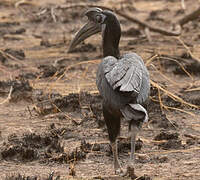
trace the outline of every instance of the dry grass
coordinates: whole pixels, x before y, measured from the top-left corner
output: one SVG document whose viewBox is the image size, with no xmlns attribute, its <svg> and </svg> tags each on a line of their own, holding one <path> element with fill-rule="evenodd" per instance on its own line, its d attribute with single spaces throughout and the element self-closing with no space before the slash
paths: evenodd
<svg viewBox="0 0 200 180">
<path fill-rule="evenodd" d="M 176 50 L 170 51 L 174 47 L 181 51 L 185 51 L 189 54 L 196 60 L 199 61 L 198 53 L 194 53 L 192 48 L 186 45 L 184 37 L 176 38 L 174 39 L 180 44 L 173 43 L 173 47 L 167 46 L 166 41 L 172 41 L 173 38 L 164 37 L 166 38 L 159 37 L 161 48 L 154 44 L 151 48 L 147 42 L 141 45 L 136 45 L 132 47 L 131 51 L 134 50 L 143 57 L 150 72 L 151 76 L 151 86 L 156 88 L 158 91 L 158 95 L 156 99 L 150 98 L 158 102 L 162 110 L 169 114 L 174 111 L 178 111 L 184 114 L 183 117 L 188 115 L 194 117 L 197 115 L 190 108 L 200 109 L 200 106 L 195 105 L 182 98 L 178 92 L 184 87 L 188 87 L 184 92 L 200 91 L 200 87 L 193 87 L 194 84 L 200 84 L 200 81 L 190 74 L 178 60 L 172 57 L 176 53 Z M 11 62 L 19 65 L 24 70 L 32 72 L 38 72 L 37 63 L 35 60 L 47 60 L 51 64 L 60 58 L 71 58 L 76 60 L 69 60 L 70 65 L 66 66 L 64 74 L 58 77 L 58 72 L 52 77 L 48 79 L 41 79 L 40 75 L 35 79 L 29 81 L 34 89 L 41 89 L 46 93 L 58 92 L 63 95 L 66 95 L 70 93 L 81 93 L 81 91 L 86 91 L 90 93 L 98 93 L 95 82 L 95 75 L 93 71 L 91 71 L 92 68 L 96 69 L 101 60 L 97 59 L 93 59 L 81 62 L 77 62 L 76 59 L 82 53 L 76 54 L 69 54 L 63 53 L 67 47 L 44 48 L 39 49 L 40 42 L 41 41 L 31 36 L 26 36 L 22 39 L 30 42 L 26 44 L 21 43 L 18 48 L 26 47 L 26 52 L 27 61 L 22 61 L 6 53 L 2 50 L 0 50 L 0 54 L 7 58 Z M 142 152 L 144 156 L 151 157 L 151 155 L 161 155 L 165 154 L 169 155 L 169 160 L 174 153 L 180 154 L 183 153 L 188 154 L 186 153 L 196 154 L 200 149 L 197 144 L 187 149 L 169 150 L 160 150 L 156 149 L 152 150 L 149 146 L 154 147 L 152 144 L 158 145 L 166 140 L 160 141 L 151 140 L 147 138 L 154 138 L 152 136 L 140 139 L 145 143 L 146 152 Z M 160 66 L 162 60 L 161 55 L 164 51 L 167 54 L 174 54 L 166 59 L 175 62 L 184 72 L 188 81 L 182 83 L 173 80 L 172 76 L 169 76 Z M 47 115 L 41 119 L 33 117 L 27 118 L 31 123 L 29 129 L 30 133 L 37 124 L 39 128 L 45 127 L 52 122 L 57 122 L 60 124 L 65 123 L 56 121 L 56 117 L 52 115 L 51 117 Z M 38 6 L 43 1 L 31 0 L 33 1 L 23 0 L 2 0 L 0 3 L 10 4 L 17 9 L 23 8 L 24 5 L 34 5 Z M 15 72 L 1 64 L 0 69 L 2 74 L 2 78 L 7 77 L 11 79 L 16 76 Z M 168 96 L 177 102 L 181 102 L 181 107 L 177 108 L 166 105 L 163 99 Z M 193 124 L 189 122 L 185 124 L 185 128 L 195 128 L 199 129 L 199 125 L 197 122 Z M 82 178 L 76 177 L 67 176 L 60 179 L 71 179 L 75 180 L 88 179 L 92 179 L 93 177 L 89 178 L 83 176 Z M 6 99 L 1 101 L 2 107 L 5 106 L 5 102 L 8 102 L 10 94 L 13 92 L 11 88 Z M 76 121 L 70 114 L 63 112 L 66 118 L 70 121 Z M 122 42 L 122 49 L 126 52 L 127 41 L 125 38 Z M 98 177 L 104 179 L 108 178 L 115 179 L 117 177 L 112 175 L 108 177 L 106 176 Z M 15 116 L 13 122 L 9 122 L 9 125 L 16 128 Z M 90 154 L 97 154 L 104 155 L 103 152 L 95 152 L 91 150 Z M 84 71 L 78 72 L 79 66 L 84 67 Z M 59 108 L 55 106 L 55 112 L 62 112 Z M 154 178 L 158 180 L 166 179 L 165 175 L 162 174 L 164 178 Z M 149 131 L 149 128 L 144 128 L 144 133 Z M 86 55 L 89 57 L 96 57 L 91 54 Z M 96 129 L 92 129 L 95 133 L 99 133 Z M 152 129 L 153 132 L 160 131 L 157 129 Z M 76 168 L 76 164 L 72 163 L 72 167 Z M 100 141 L 97 143 L 104 143 L 108 141 Z M 38 47 L 37 51 L 35 51 L 34 47 Z M 49 96 L 49 101 L 53 101 L 52 100 Z M 153 4 L 151 8 L 155 8 Z M 160 77 L 160 81 L 158 80 L 158 76 Z M 164 86 L 162 82 L 166 82 Z M 170 89 L 166 86 L 170 85 Z M 19 127 L 20 131 L 23 127 Z M 146 172 L 144 168 L 142 172 Z M 137 153 L 138 157 L 141 154 Z M 113 5 L 114 3 L 108 2 Z M 161 44 L 163 40 L 164 44 Z M 69 122 L 65 122 L 66 125 Z M 154 172 L 153 169 L 151 175 Z M 155 7 L 159 9 L 161 8 Z"/>
</svg>

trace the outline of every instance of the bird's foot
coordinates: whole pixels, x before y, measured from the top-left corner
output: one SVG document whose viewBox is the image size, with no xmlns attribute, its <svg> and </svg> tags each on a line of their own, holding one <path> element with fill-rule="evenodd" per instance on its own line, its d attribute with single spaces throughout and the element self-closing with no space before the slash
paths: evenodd
<svg viewBox="0 0 200 180">
<path fill-rule="evenodd" d="M 121 167 L 116 169 L 115 170 L 115 175 L 123 176 L 123 172 L 124 173 Z"/>
<path fill-rule="evenodd" d="M 116 161 L 114 165 L 115 173 L 116 175 L 120 175 L 120 177 L 123 173 L 123 170 L 120 164 L 119 165 L 119 161 Z"/>
<path fill-rule="evenodd" d="M 138 177 L 135 175 L 135 167 L 134 163 L 129 162 L 127 165 L 126 169 L 123 174 L 122 176 L 125 177 L 126 176 L 127 177 L 131 177 L 131 179 L 134 179 Z"/>
</svg>

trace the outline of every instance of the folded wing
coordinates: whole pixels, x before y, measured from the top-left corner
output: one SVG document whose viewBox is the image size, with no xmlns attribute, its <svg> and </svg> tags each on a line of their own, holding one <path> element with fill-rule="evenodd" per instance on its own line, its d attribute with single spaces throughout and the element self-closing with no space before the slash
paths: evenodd
<svg viewBox="0 0 200 180">
<path fill-rule="evenodd" d="M 129 54 L 127 54 L 123 56 L 118 60 L 116 58 L 109 56 L 105 58 L 104 59 L 103 69 L 106 78 L 111 87 L 115 90 L 117 90 L 121 92 L 132 92 L 134 96 L 138 95 L 141 89 L 144 70 L 144 64 L 142 60 L 137 54 L 133 53 Z"/>
</svg>

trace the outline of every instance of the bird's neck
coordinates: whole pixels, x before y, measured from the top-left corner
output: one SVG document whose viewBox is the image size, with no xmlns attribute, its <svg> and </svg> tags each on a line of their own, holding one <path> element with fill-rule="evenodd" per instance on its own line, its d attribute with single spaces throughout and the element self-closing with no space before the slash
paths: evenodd
<svg viewBox="0 0 200 180">
<path fill-rule="evenodd" d="M 120 38 L 121 32 L 120 28 L 118 31 L 120 30 L 120 33 L 115 31 L 118 29 L 111 30 L 114 28 L 112 27 L 107 26 L 104 33 L 103 38 L 103 55 L 104 57 L 109 56 L 113 56 L 117 58 L 121 57 L 120 56 L 119 45 L 119 43 Z"/>
</svg>

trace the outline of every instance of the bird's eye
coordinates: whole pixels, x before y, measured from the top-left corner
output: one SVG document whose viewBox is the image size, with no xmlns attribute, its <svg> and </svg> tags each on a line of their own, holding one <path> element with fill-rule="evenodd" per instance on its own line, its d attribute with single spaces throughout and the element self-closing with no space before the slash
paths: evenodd
<svg viewBox="0 0 200 180">
<path fill-rule="evenodd" d="M 102 18 L 99 14 L 98 16 L 97 14 L 96 19 L 98 23 L 102 23 Z"/>
</svg>

